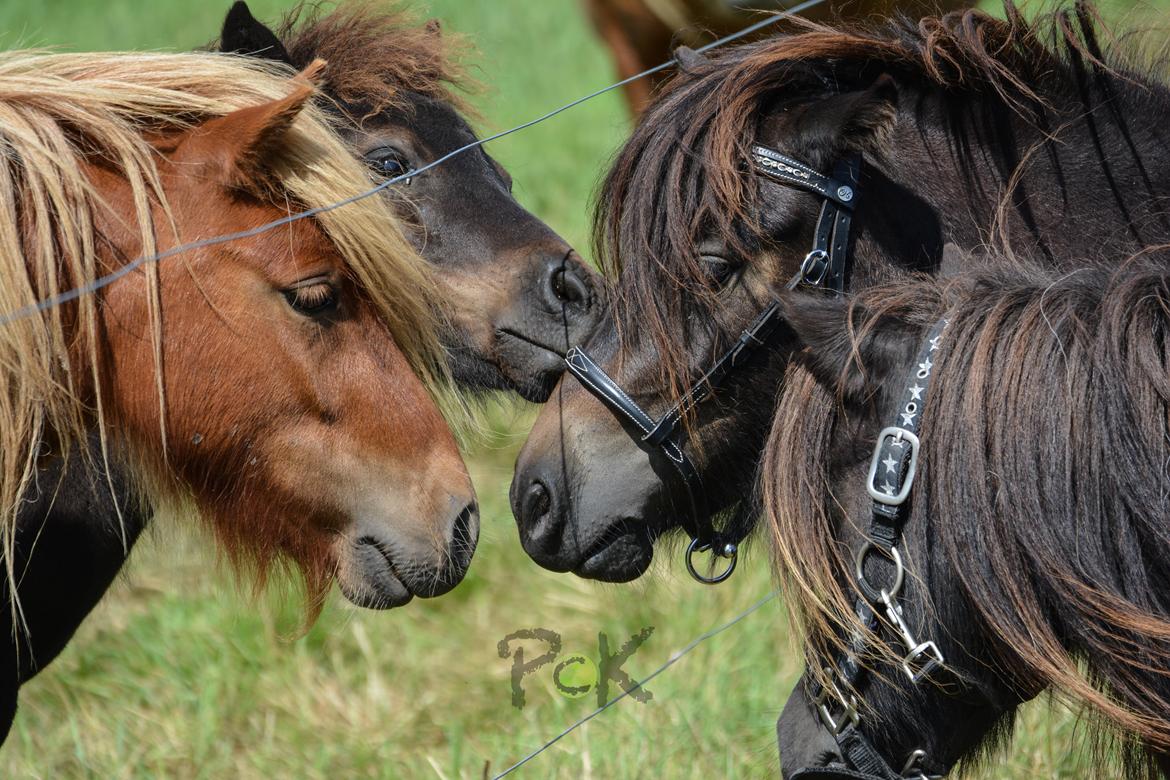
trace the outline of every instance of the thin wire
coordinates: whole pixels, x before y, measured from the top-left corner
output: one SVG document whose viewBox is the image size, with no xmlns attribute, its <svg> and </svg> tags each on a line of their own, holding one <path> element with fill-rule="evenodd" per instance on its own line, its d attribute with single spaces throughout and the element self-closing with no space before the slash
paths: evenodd
<svg viewBox="0 0 1170 780">
<path fill-rule="evenodd" d="M 628 689 L 623 689 L 621 693 L 614 698 L 568 727 L 534 751 L 499 774 L 494 776 L 492 780 L 499 780 L 511 773 L 542 753 L 564 737 L 638 689 L 647 684 L 705 641 L 732 627 L 773 600 L 779 593 L 779 589 L 772 592 L 727 623 L 703 633 L 683 648 L 672 655 L 669 660 L 651 674 L 636 683 Z"/>
<path fill-rule="evenodd" d="M 659 65 L 590 93 L 531 120 L 461 146 L 421 167 L 385 181 L 366 191 L 337 202 L 289 215 L 251 229 L 207 238 L 176 246 L 162 252 L 139 258 L 86 284 L 18 309 L 0 316 L 0 327 L 95 292 L 147 264 L 158 262 L 184 252 L 251 237 L 288 224 L 334 210 L 374 195 L 393 185 L 426 172 L 466 152 L 548 120 L 578 105 L 636 81 L 674 66 L 677 60 L 671 59 Z M 698 48 L 696 52 L 706 52 L 763 29 L 784 19 L 825 2 L 825 0 L 806 0 L 792 8 L 764 19 L 729 35 Z"/>
</svg>

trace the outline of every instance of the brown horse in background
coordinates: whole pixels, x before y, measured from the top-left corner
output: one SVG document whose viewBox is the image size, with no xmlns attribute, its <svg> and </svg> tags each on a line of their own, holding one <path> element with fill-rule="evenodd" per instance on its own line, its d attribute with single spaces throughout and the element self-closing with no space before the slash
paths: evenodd
<svg viewBox="0 0 1170 780">
<path fill-rule="evenodd" d="M 793 0 L 582 0 L 599 35 L 610 50 L 619 78 L 624 80 L 666 61 L 677 44 L 696 47 L 744 28 L 770 13 L 779 12 L 798 4 Z M 961 0 L 913 0 L 909 2 L 894 0 L 829 0 L 802 13 L 802 17 L 816 22 L 887 17 L 899 12 L 912 15 L 930 12 L 942 13 L 972 5 Z M 640 117 L 657 90 L 670 76 L 667 71 L 632 82 L 624 87 L 624 94 L 632 115 Z"/>
<path fill-rule="evenodd" d="M 0 407 L 3 462 L 0 485 L 8 592 L 17 577 L 12 549 L 16 521 L 26 494 L 38 495 L 38 463 L 47 458 L 85 458 L 91 438 L 135 501 L 181 513 L 193 509 L 210 523 L 229 561 L 263 580 L 274 565 L 288 564 L 301 574 L 312 616 L 332 580 L 357 604 L 381 609 L 450 590 L 465 573 L 479 530 L 474 493 L 453 436 L 433 398 L 450 384 L 438 334 L 434 285 L 380 198 L 366 199 L 239 240 L 192 249 L 164 262 L 127 266 L 132 260 L 194 240 L 258 227 L 302 208 L 331 204 L 367 190 L 372 182 L 311 102 L 312 86 L 234 58 L 212 55 L 44 55 L 17 52 L 0 58 L 0 135 L 10 152 L 0 159 L 0 204 L 7 211 L 0 234 L 0 357 L 8 403 Z M 12 597 L 11 646 L 0 654 L 6 720 L 10 720 L 19 683 L 36 671 L 21 662 L 22 641 L 39 618 Z M 125 268 L 130 272 L 78 300 L 41 310 L 37 303 Z"/>
<path fill-rule="evenodd" d="M 833 778 L 843 756 L 812 702 L 817 685 L 834 685 L 858 702 L 855 726 L 889 766 L 901 767 L 918 750 L 918 771 L 931 776 L 982 760 L 1009 740 L 1017 707 L 1046 689 L 1087 717 L 1077 736 L 1117 751 L 1096 750 L 1097 777 L 1165 776 L 1170 767 L 1170 257 L 1163 248 L 1119 263 L 1109 258 L 1068 273 L 1008 258 L 957 258 L 953 265 L 975 269 L 946 282 L 917 278 L 867 290 L 848 301 L 804 294 L 787 296 L 783 313 L 804 347 L 784 382 L 763 471 L 765 507 L 777 554 L 777 571 L 802 637 L 809 670 L 794 691 L 777 726 L 785 779 L 813 766 L 817 777 Z M 867 628 L 860 621 L 858 567 L 870 583 L 891 584 L 893 569 L 885 555 L 858 556 L 874 535 L 866 475 L 879 431 L 901 419 L 911 385 L 924 395 L 916 478 L 900 519 L 905 582 L 896 598 L 910 636 L 937 643 L 946 665 L 915 684 L 899 667 L 909 648 L 886 617 Z M 838 671 L 850 656 L 864 669 L 847 688 Z M 947 323 L 936 341 L 923 348 L 927 332 L 944 317 Z M 829 697 L 828 716 L 845 723 L 842 704 Z M 929 382 L 921 377 L 920 349 L 930 356 Z"/>
</svg>

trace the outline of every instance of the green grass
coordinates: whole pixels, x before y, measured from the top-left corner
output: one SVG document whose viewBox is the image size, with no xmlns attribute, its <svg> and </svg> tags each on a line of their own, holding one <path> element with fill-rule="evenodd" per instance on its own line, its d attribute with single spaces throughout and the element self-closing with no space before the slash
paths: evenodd
<svg viewBox="0 0 1170 780">
<path fill-rule="evenodd" d="M 527 707 L 510 706 L 509 661 L 498 657 L 496 643 L 513 630 L 541 626 L 561 633 L 566 652 L 596 653 L 598 631 L 620 642 L 648 625 L 655 631 L 625 668 L 635 676 L 646 675 L 698 634 L 736 614 L 771 589 L 764 554 L 753 550 L 732 580 L 716 589 L 696 585 L 682 573 L 678 555 L 661 556 L 655 574 L 629 586 L 607 586 L 542 571 L 520 550 L 506 497 L 514 459 L 532 410 L 511 405 L 492 411 L 494 433 L 468 453 L 484 511 L 482 540 L 469 576 L 451 595 L 388 613 L 361 612 L 334 598 L 312 630 L 300 637 L 296 599 L 275 591 L 256 601 L 240 593 L 200 536 L 181 526 L 159 527 L 136 549 L 128 572 L 53 666 L 23 689 L 16 726 L 0 753 L 0 776 L 18 778 L 367 778 L 400 777 L 473 778 L 501 769 L 595 706 L 593 698 L 567 699 L 554 690 L 547 668 L 526 681 Z M 731 630 L 711 640 L 650 685 L 653 702 L 623 701 L 526 767 L 517 777 L 766 777 L 778 774 L 773 724 L 799 670 L 780 604 L 773 603 Z M 525 120 L 611 80 L 611 69 L 575 2 L 567 0 L 488 2 L 436 0 L 427 5 L 448 30 L 474 35 L 478 75 L 490 88 L 476 100 L 490 131 Z M 588 242 L 587 198 L 628 125 L 620 97 L 613 93 L 490 148 L 515 176 L 518 197 L 583 250 Z M 50 0 L 0 6 L 2 45 L 57 45 L 74 49 L 188 48 L 213 38 L 226 5 L 171 2 Z M 1010 759 L 978 776 L 993 778 L 1083 777 L 1073 720 L 1039 703 L 1026 709 Z M 256 0 L 256 14 L 271 19 L 284 3 Z"/>
</svg>

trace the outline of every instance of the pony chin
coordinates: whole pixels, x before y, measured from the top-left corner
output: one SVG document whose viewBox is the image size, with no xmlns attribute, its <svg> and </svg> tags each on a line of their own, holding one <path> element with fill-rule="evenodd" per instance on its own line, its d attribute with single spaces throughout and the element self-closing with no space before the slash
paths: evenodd
<svg viewBox="0 0 1170 780">
<path fill-rule="evenodd" d="M 413 595 L 397 574 L 391 555 L 381 544 L 341 537 L 335 543 L 334 548 L 337 552 L 338 564 L 336 579 L 340 590 L 347 600 L 359 607 L 370 609 L 388 609 L 405 605 L 413 599 Z"/>
<path fill-rule="evenodd" d="M 625 523 L 614 526 L 612 531 L 605 533 L 594 548 L 601 547 L 596 552 L 588 551 L 587 556 L 572 572 L 577 575 L 584 578 L 616 583 L 628 582 L 638 578 L 649 568 L 653 558 L 654 549 L 652 537 L 643 530 L 632 529 L 627 531 L 622 527 Z"/>
</svg>

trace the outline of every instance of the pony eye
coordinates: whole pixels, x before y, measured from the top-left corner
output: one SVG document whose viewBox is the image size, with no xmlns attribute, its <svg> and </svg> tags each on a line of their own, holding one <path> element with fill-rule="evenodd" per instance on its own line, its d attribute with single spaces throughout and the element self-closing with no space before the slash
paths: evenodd
<svg viewBox="0 0 1170 780">
<path fill-rule="evenodd" d="M 338 300 L 337 291 L 330 282 L 322 280 L 312 280 L 284 290 L 283 295 L 290 306 L 299 313 L 306 316 L 319 316 L 333 311 L 337 308 Z"/>
<path fill-rule="evenodd" d="M 381 147 L 368 152 L 365 156 L 367 164 L 378 174 L 388 179 L 398 177 L 408 173 L 413 169 L 402 153 L 391 147 Z M 410 185 L 411 179 L 407 178 L 405 183 Z"/>
<path fill-rule="evenodd" d="M 737 266 L 725 258 L 713 255 L 702 255 L 701 260 L 705 274 L 711 285 L 718 289 L 724 288 L 734 276 Z"/>
</svg>

